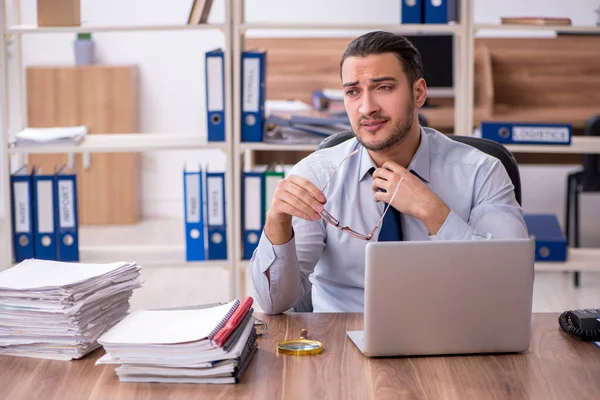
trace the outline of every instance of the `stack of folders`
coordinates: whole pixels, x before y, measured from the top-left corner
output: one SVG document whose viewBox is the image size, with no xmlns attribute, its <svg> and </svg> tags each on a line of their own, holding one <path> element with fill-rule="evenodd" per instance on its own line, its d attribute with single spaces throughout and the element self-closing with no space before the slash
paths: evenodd
<svg viewBox="0 0 600 400">
<path fill-rule="evenodd" d="M 41 170 L 40 166 L 35 166 L 30 170 L 28 165 L 23 165 L 10 176 L 11 186 L 11 203 L 14 256 L 16 263 L 32 258 L 68 262 L 79 261 L 79 227 L 77 193 L 77 177 L 75 171 L 64 166 L 54 172 Z"/>
<path fill-rule="evenodd" d="M 458 4 L 457 0 L 401 0 L 400 20 L 402 24 L 446 24 L 458 21 Z"/>
<path fill-rule="evenodd" d="M 77 359 L 100 347 L 96 339 L 124 318 L 129 312 L 129 300 L 134 289 L 140 287 L 139 274 L 140 267 L 134 263 L 121 262 L 105 264 L 86 264 L 30 259 L 0 273 L 0 355 L 6 355 L 61 360 Z"/>
<path fill-rule="evenodd" d="M 13 144 L 20 145 L 74 145 L 78 144 L 84 139 L 88 132 L 88 128 L 85 126 L 75 126 L 71 127 L 60 127 L 38 128 L 27 128 L 15 134 L 11 141 Z"/>
<path fill-rule="evenodd" d="M 271 205 L 274 194 L 280 181 L 285 178 L 286 172 L 280 168 L 268 166 L 266 170 L 260 168 L 250 171 L 243 172 L 242 179 L 242 224 L 243 260 L 250 260 L 257 247 L 266 221 L 266 215 Z"/>
<path fill-rule="evenodd" d="M 98 340 L 104 347 L 106 354 L 98 360 L 96 364 L 117 364 L 115 371 L 121 382 L 199 383 L 222 384 L 239 382 L 257 348 L 256 334 L 252 307 L 253 299 L 248 297 L 241 302 L 237 300 L 221 305 L 202 309 L 168 310 L 135 310 Z"/>
<path fill-rule="evenodd" d="M 183 169 L 184 202 L 186 261 L 219 260 L 226 260 L 228 251 L 227 244 L 227 223 L 225 185 L 225 172 L 190 171 Z"/>
<path fill-rule="evenodd" d="M 352 130 L 347 114 L 342 115 L 325 117 L 318 116 L 296 115 L 272 114 L 267 118 L 267 124 L 263 139 L 265 143 L 306 144 L 318 144 L 327 137 L 333 134 Z"/>
</svg>

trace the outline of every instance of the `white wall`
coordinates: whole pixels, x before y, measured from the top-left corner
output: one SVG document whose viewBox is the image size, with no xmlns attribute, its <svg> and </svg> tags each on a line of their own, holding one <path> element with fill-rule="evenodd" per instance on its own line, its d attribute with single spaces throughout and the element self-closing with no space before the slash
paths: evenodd
<svg viewBox="0 0 600 400">
<path fill-rule="evenodd" d="M 139 105 L 141 132 L 199 132 L 205 134 L 205 113 L 203 75 L 203 56 L 205 51 L 223 45 L 223 35 L 217 31 L 165 32 L 95 33 L 98 62 L 109 64 L 124 63 L 136 63 L 140 69 Z M 348 23 L 359 22 L 377 24 L 397 23 L 400 18 L 400 0 L 302 0 L 246 0 L 246 19 L 251 22 L 295 22 Z M 144 155 L 143 210 L 147 216 L 180 216 L 182 192 L 180 175 L 184 162 L 210 162 L 213 169 L 221 169 L 225 158 L 217 152 L 183 152 L 151 153 Z M 161 24 L 185 22 L 192 0 L 103 0 L 82 0 L 82 20 L 91 24 Z M 477 23 L 498 23 L 501 16 L 542 15 L 571 17 L 574 24 L 593 25 L 598 18 L 594 11 L 600 4 L 597 0 L 505 0 L 476 0 L 474 15 Z M 527 212 L 556 212 L 562 221 L 566 174 L 579 166 L 523 166 L 521 170 L 523 183 L 524 207 Z M 73 64 L 72 45 L 73 35 L 36 35 L 24 36 L 23 66 L 52 63 Z M 600 199 L 592 195 L 585 195 L 582 204 L 582 235 L 584 245 L 600 245 L 600 228 L 594 226 L 600 213 Z M 21 0 L 22 23 L 35 23 L 36 0 Z M 215 0 L 209 21 L 220 22 L 224 16 L 222 0 Z M 307 32 L 270 32 L 250 31 L 248 36 L 280 35 L 307 36 Z M 482 32 L 481 35 L 532 35 L 536 32 Z M 12 110 L 12 129 L 18 128 L 18 115 Z M 337 32 L 338 36 L 352 35 L 357 32 Z M 314 32 L 313 36 L 332 34 L 325 32 Z M 14 58 L 10 64 L 14 73 Z"/>
</svg>

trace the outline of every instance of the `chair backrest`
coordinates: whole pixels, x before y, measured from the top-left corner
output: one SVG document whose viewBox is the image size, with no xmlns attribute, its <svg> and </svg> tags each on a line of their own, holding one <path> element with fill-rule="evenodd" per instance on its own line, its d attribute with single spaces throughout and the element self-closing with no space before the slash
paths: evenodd
<svg viewBox="0 0 600 400">
<path fill-rule="evenodd" d="M 596 154 L 585 154 L 582 156 L 583 174 L 582 183 L 584 191 L 596 191 L 600 190 L 600 155 Z M 584 136 L 600 136 L 600 114 L 594 116 L 587 120 L 584 129 Z"/>
<path fill-rule="evenodd" d="M 499 159 L 505 168 L 514 187 L 515 197 L 519 205 L 522 205 L 521 192 L 521 187 L 520 174 L 517 162 L 513 155 L 503 144 L 487 139 L 469 136 L 449 135 L 449 137 L 456 141 L 467 144 L 478 149 L 483 152 Z"/>
<path fill-rule="evenodd" d="M 500 143 L 487 139 L 469 136 L 449 135 L 451 139 L 474 147 L 487 154 L 499 159 L 505 168 L 513 184 L 515 193 L 516 200 L 521 206 L 521 186 L 520 175 L 518 165 L 513 155 L 505 146 Z M 332 147 L 354 137 L 354 133 L 350 131 L 333 134 L 322 141 L 317 149 Z"/>
</svg>

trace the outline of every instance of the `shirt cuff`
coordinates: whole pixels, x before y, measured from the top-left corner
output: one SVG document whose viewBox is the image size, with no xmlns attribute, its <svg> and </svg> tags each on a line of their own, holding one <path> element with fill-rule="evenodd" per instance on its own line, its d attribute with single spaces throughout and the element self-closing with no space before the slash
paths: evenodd
<svg viewBox="0 0 600 400">
<path fill-rule="evenodd" d="M 474 232 L 473 228 L 457 214 L 451 210 L 446 219 L 438 231 L 436 235 L 431 235 L 429 236 L 431 240 L 466 240 L 471 238 Z"/>
<path fill-rule="evenodd" d="M 261 235 L 260 245 L 257 252 L 260 260 L 263 260 L 260 265 L 261 272 L 264 273 L 271 267 L 276 260 L 281 264 L 285 265 L 288 260 L 297 258 L 296 257 L 295 236 L 292 230 L 292 238 L 287 243 L 280 245 L 273 245 L 263 231 Z M 271 271 L 271 279 L 274 279 L 273 273 L 278 271 Z"/>
</svg>

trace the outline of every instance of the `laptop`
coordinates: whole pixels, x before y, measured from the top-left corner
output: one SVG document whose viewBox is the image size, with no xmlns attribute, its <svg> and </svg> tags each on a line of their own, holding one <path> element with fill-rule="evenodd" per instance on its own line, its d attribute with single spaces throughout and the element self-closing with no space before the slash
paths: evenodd
<svg viewBox="0 0 600 400">
<path fill-rule="evenodd" d="M 364 331 L 350 331 L 346 333 L 363 354 L 372 357 L 524 352 L 530 345 L 535 253 L 535 241 L 529 238 L 462 241 L 432 241 L 374 242 L 366 245 L 365 303 L 364 310 Z"/>
</svg>

